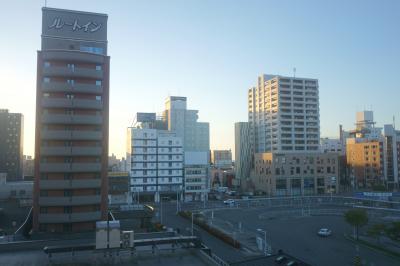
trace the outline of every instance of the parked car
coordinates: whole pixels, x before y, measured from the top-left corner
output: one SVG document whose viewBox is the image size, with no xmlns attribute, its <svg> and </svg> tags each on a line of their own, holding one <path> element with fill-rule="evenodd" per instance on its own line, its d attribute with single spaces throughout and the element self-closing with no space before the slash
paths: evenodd
<svg viewBox="0 0 400 266">
<path fill-rule="evenodd" d="M 276 263 L 281 264 L 283 263 L 288 259 L 284 256 L 280 256 L 276 258 L 275 261 Z"/>
<path fill-rule="evenodd" d="M 290 261 L 285 265 L 288 266 L 292 266 L 297 265 L 297 262 L 295 261 Z"/>
<path fill-rule="evenodd" d="M 317 234 L 322 237 L 327 237 L 331 235 L 332 234 L 331 230 L 330 230 L 326 228 L 321 228 L 318 232 Z"/>
<path fill-rule="evenodd" d="M 230 192 L 225 192 L 230 196 L 235 196 L 236 195 L 236 191 L 228 191 Z"/>
<path fill-rule="evenodd" d="M 225 204 L 229 204 L 230 205 L 235 203 L 236 202 L 232 199 L 226 199 L 228 200 L 224 200 L 223 203 Z"/>
</svg>

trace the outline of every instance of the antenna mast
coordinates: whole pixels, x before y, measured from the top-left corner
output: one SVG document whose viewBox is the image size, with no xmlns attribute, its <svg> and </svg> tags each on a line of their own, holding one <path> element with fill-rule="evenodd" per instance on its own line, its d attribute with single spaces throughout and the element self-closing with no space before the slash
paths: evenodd
<svg viewBox="0 0 400 266">
<path fill-rule="evenodd" d="M 296 67 L 294 67 L 293 70 L 293 75 L 295 79 L 296 76 Z"/>
</svg>

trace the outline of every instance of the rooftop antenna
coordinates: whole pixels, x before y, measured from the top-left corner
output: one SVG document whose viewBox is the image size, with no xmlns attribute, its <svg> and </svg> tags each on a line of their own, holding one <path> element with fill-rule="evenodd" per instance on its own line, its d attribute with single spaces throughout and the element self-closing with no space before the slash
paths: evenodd
<svg viewBox="0 0 400 266">
<path fill-rule="evenodd" d="M 45 7 L 47 7 L 47 0 L 45 0 Z"/>
<path fill-rule="evenodd" d="M 293 70 L 293 75 L 295 79 L 296 76 L 296 67 L 294 67 Z"/>
<path fill-rule="evenodd" d="M 395 116 L 393 114 L 393 128 L 395 129 L 396 128 L 395 125 Z"/>
</svg>

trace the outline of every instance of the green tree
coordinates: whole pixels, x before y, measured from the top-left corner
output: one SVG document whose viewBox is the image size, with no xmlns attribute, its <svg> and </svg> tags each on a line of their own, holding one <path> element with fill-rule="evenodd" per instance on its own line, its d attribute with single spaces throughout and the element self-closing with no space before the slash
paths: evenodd
<svg viewBox="0 0 400 266">
<path fill-rule="evenodd" d="M 382 233 L 386 231 L 386 226 L 383 224 L 375 224 L 369 228 L 367 232 L 369 236 L 376 238 L 376 239 L 379 244 L 380 240 L 380 236 L 382 235 Z"/>
<path fill-rule="evenodd" d="M 391 226 L 387 228 L 386 229 L 385 231 L 388 237 L 393 240 L 399 241 L 400 239 L 400 222 L 392 222 Z"/>
<path fill-rule="evenodd" d="M 368 222 L 368 218 L 367 213 L 365 210 L 361 209 L 354 209 L 347 211 L 344 215 L 344 217 L 347 223 L 348 223 L 354 227 L 356 231 L 356 238 L 358 241 L 359 235 L 359 228 L 367 224 Z"/>
</svg>

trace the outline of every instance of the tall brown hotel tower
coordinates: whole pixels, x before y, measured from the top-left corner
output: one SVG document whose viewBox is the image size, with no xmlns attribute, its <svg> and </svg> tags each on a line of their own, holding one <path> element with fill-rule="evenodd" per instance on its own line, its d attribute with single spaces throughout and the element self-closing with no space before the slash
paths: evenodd
<svg viewBox="0 0 400 266">
<path fill-rule="evenodd" d="M 33 227 L 35 231 L 53 232 L 86 231 L 95 229 L 95 221 L 107 219 L 107 192 L 108 188 L 107 171 L 109 119 L 109 63 L 110 59 L 107 55 L 107 15 L 94 13 L 48 8 L 42 8 L 42 25 L 41 48 L 38 52 L 37 63 L 36 126 L 35 155 L 35 176 L 33 214 Z"/>
</svg>

